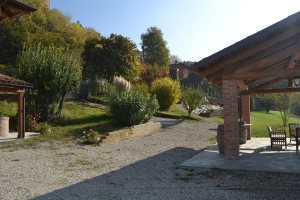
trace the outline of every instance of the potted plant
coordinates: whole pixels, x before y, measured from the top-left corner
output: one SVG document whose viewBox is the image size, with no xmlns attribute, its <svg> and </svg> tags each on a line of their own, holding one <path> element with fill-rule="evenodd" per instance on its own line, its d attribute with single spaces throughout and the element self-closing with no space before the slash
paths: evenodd
<svg viewBox="0 0 300 200">
<path fill-rule="evenodd" d="M 92 131 L 94 130 L 90 129 L 89 133 L 88 133 L 84 136 L 84 140 L 90 143 L 95 144 L 93 143 L 98 143 L 100 140 L 100 136 L 98 132 L 96 131 Z M 84 132 L 85 134 L 85 131 Z"/>
</svg>

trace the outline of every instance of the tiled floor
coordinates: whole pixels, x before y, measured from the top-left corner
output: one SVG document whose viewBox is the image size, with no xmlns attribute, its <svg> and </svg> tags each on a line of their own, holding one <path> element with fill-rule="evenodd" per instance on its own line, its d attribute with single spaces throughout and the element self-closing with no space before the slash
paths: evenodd
<svg viewBox="0 0 300 200">
<path fill-rule="evenodd" d="M 12 132 L 8 133 L 8 135 L 4 137 L 0 137 L 0 143 L 2 142 L 6 142 L 18 139 L 17 137 L 18 133 L 16 132 Z M 34 137 L 32 136 L 37 136 L 38 134 L 39 133 L 27 132 L 25 134 L 25 138 Z"/>
<path fill-rule="evenodd" d="M 217 145 L 210 147 L 199 154 L 181 164 L 183 166 L 226 169 L 241 170 L 261 171 L 278 172 L 296 173 L 300 173 L 300 152 L 296 155 L 296 148 L 293 144 L 288 144 L 287 150 L 283 147 L 276 146 L 271 149 L 270 144 L 270 138 L 252 138 L 251 140 L 247 140 L 246 144 L 240 145 L 240 156 L 238 160 L 229 160 L 225 159 L 224 155 L 219 153 Z"/>
</svg>

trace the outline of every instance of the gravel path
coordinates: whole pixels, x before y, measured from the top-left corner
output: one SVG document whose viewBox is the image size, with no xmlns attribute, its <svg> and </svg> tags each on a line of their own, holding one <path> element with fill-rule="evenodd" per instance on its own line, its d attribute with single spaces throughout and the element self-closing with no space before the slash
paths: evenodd
<svg viewBox="0 0 300 200">
<path fill-rule="evenodd" d="M 166 120 L 172 122 L 156 133 L 142 137 L 94 147 L 88 145 L 84 146 L 78 144 L 57 142 L 49 143 L 42 143 L 37 147 L 16 150 L 10 149 L 0 149 L 0 199 L 6 200 L 13 199 L 106 199 L 173 199 L 287 199 L 295 199 L 299 198 L 300 175 L 257 172 L 251 172 L 196 168 L 187 168 L 178 166 L 212 144 L 206 139 L 215 137 L 216 133 L 207 129 L 216 127 L 216 123 L 210 120 L 203 122 L 183 122 L 165 119 L 153 118 L 154 121 Z"/>
</svg>

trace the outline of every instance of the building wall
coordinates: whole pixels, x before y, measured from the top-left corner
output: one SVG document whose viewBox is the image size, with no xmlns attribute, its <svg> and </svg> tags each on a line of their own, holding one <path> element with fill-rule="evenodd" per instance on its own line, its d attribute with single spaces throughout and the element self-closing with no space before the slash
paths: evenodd
<svg viewBox="0 0 300 200">
<path fill-rule="evenodd" d="M 180 63 L 178 64 L 172 64 L 170 65 L 170 69 L 179 69 L 179 79 L 183 79 L 184 75 L 189 73 L 190 71 L 190 69 L 186 68 L 188 67 Z"/>
<path fill-rule="evenodd" d="M 50 0 L 44 0 L 44 4 L 45 2 L 46 7 L 50 9 Z"/>
</svg>

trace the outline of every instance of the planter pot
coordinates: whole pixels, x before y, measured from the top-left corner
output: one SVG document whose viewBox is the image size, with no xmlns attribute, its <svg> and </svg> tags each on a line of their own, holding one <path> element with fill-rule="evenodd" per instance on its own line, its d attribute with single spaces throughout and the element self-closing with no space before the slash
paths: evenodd
<svg viewBox="0 0 300 200">
<path fill-rule="evenodd" d="M 0 137 L 3 137 L 8 136 L 9 132 L 9 117 L 0 116 Z"/>
<path fill-rule="evenodd" d="M 222 124 L 223 125 L 218 125 L 217 136 L 217 140 L 219 151 L 219 153 L 223 154 L 225 153 L 224 138 L 224 125 Z M 245 122 L 239 122 L 239 144 L 245 144 L 247 140 L 247 128 L 243 125 L 245 125 Z"/>
<path fill-rule="evenodd" d="M 96 138 L 90 137 L 86 140 L 89 142 L 93 144 L 96 143 L 98 143 L 100 139 L 99 137 Z"/>
</svg>

